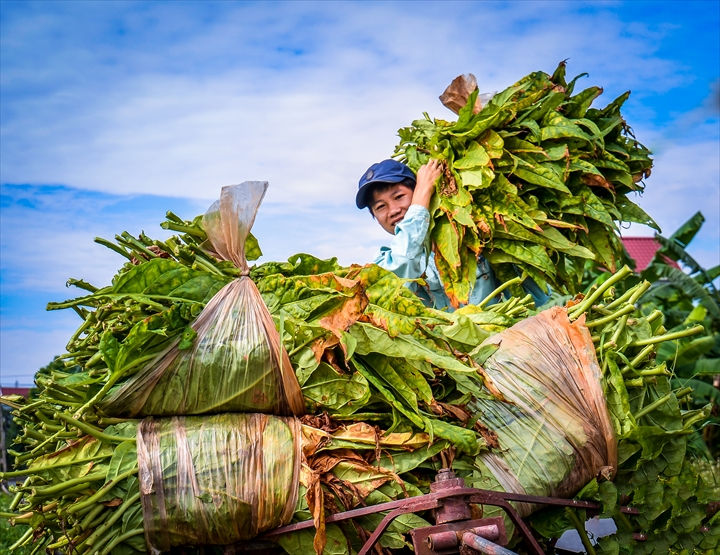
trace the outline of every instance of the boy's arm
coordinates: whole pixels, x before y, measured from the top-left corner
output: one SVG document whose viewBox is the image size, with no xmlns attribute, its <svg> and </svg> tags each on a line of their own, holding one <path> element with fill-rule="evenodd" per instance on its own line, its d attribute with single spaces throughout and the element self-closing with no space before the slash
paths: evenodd
<svg viewBox="0 0 720 555">
<path fill-rule="evenodd" d="M 420 167 L 417 173 L 416 184 L 413 194 L 412 201 L 403 219 L 395 226 L 395 234 L 389 247 L 382 247 L 380 253 L 374 262 L 384 268 L 391 271 L 400 277 L 413 279 L 418 278 L 424 273 L 427 265 L 427 256 L 422 245 L 428 230 L 430 217 L 428 209 L 433 194 L 435 190 L 435 183 L 442 173 L 440 163 L 436 160 L 432 160 Z"/>
<path fill-rule="evenodd" d="M 396 225 L 395 234 L 389 246 L 382 247 L 374 262 L 384 268 L 391 271 L 400 277 L 414 279 L 420 277 L 425 270 L 427 262 L 423 246 L 423 242 L 429 226 L 429 211 L 421 205 L 412 204 L 408 209 L 403 220 Z"/>
</svg>

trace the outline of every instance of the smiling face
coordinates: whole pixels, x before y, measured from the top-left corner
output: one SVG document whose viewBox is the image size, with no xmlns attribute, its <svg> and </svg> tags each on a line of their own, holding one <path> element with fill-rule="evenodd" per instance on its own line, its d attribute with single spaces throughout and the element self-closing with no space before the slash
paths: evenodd
<svg viewBox="0 0 720 555">
<path fill-rule="evenodd" d="M 413 195 L 413 189 L 402 183 L 391 184 L 387 187 L 377 188 L 372 191 L 369 207 L 373 215 L 384 230 L 394 235 L 397 223 L 403 219 L 407 210 L 411 204 Z"/>
</svg>

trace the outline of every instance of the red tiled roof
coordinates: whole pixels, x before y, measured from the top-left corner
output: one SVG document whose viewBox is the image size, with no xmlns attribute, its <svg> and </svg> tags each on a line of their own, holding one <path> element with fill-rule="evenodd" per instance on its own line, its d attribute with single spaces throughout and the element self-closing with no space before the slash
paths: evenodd
<svg viewBox="0 0 720 555">
<path fill-rule="evenodd" d="M 27 398 L 29 394 L 31 387 L 8 387 L 2 386 L 0 389 L 0 394 L 5 395 L 21 395 Z"/>
<path fill-rule="evenodd" d="M 636 267 L 635 271 L 639 272 L 645 269 L 653 258 L 656 251 L 660 248 L 660 244 L 652 237 L 623 237 L 622 241 L 631 258 L 636 261 Z M 665 258 L 666 263 L 671 266 L 679 269 L 679 265 L 674 261 L 666 257 Z"/>
</svg>

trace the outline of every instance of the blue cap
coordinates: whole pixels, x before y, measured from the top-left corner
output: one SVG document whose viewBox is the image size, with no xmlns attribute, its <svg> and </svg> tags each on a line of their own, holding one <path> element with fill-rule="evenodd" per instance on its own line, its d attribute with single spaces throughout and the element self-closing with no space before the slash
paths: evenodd
<svg viewBox="0 0 720 555">
<path fill-rule="evenodd" d="M 372 165 L 363 175 L 359 181 L 359 186 L 356 198 L 356 204 L 359 209 L 367 207 L 368 203 L 366 198 L 370 185 L 377 183 L 398 183 L 410 178 L 415 183 L 416 177 L 409 167 L 395 160 L 388 159 Z"/>
</svg>

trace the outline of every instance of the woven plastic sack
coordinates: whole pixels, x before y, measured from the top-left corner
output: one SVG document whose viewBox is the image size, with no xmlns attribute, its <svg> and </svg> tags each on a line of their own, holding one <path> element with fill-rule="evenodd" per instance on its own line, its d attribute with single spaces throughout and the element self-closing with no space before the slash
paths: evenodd
<svg viewBox="0 0 720 555">
<path fill-rule="evenodd" d="M 217 258 L 232 261 L 240 270 L 242 275 L 221 289 L 208 303 L 192 325 L 197 334 L 193 346 L 185 350 L 178 349 L 179 340 L 109 396 L 102 406 L 104 413 L 132 417 L 141 416 L 186 415 L 231 412 L 259 412 L 283 415 L 301 415 L 304 410 L 304 402 L 298 381 L 270 314 L 256 286 L 248 276 L 249 271 L 245 255 L 245 242 L 253 223 L 257 209 L 266 191 L 267 182 L 246 182 L 239 185 L 224 187 L 219 201 L 213 204 L 204 216 L 202 224 Z"/>
<path fill-rule="evenodd" d="M 497 435 L 499 448 L 476 459 L 477 470 L 471 480 L 474 487 L 533 495 L 570 498 L 595 476 L 603 475 L 609 478 L 617 468 L 617 445 L 600 381 L 601 376 L 592 340 L 583 318 L 571 323 L 564 308 L 554 307 L 522 321 L 510 328 L 487 339 L 481 346 L 498 345 L 497 349 L 483 364 L 489 387 L 497 390 L 505 400 L 476 398 L 470 405 L 488 428 Z M 520 513 L 525 516 L 531 512 L 532 506 L 519 506 Z"/>
<path fill-rule="evenodd" d="M 201 417 L 176 417 L 161 419 L 148 418 L 142 421 L 137 430 L 138 472 L 146 540 L 152 554 L 167 551 L 174 546 L 228 545 L 252 538 L 265 531 L 289 523 L 297 502 L 301 454 L 299 422 L 295 419 L 261 414 L 224 414 Z"/>
</svg>

